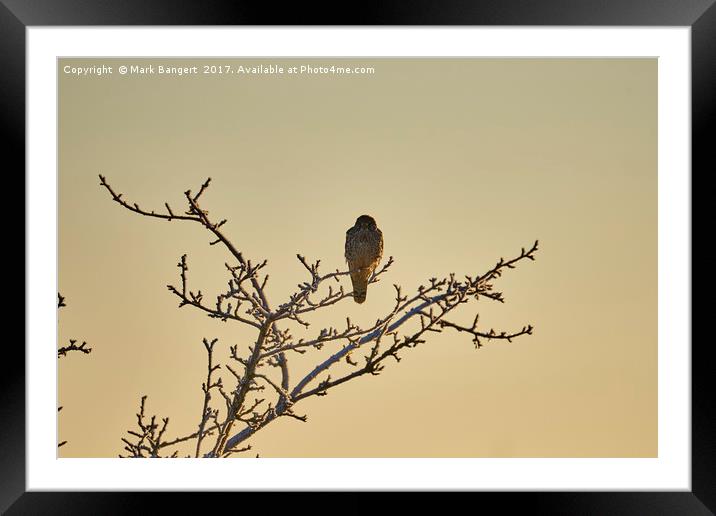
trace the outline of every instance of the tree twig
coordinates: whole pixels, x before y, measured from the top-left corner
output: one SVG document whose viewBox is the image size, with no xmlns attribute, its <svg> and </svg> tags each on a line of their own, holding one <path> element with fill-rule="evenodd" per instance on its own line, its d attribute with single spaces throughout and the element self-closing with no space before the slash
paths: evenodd
<svg viewBox="0 0 716 516">
<path fill-rule="evenodd" d="M 203 340 L 207 353 L 207 377 L 201 388 L 204 394 L 200 421 L 196 432 L 169 441 L 162 438 L 170 421 L 165 417 L 159 425 L 155 416 L 148 420 L 144 414 L 144 396 L 137 417 L 138 430 L 128 431 L 134 440 L 122 439 L 130 456 L 159 456 L 160 450 L 195 439 L 193 456 L 202 456 L 201 444 L 209 434 L 217 436 L 211 449 L 203 457 L 226 457 L 252 448 L 244 442 L 272 421 L 284 416 L 305 421 L 307 416 L 294 413 L 295 405 L 307 397 L 324 395 L 332 388 L 362 376 L 380 374 L 389 358 L 400 362 L 399 352 L 425 342 L 426 335 L 446 329 L 470 335 L 477 348 L 483 341 L 498 340 L 509 342 L 518 337 L 532 334 L 533 326 L 527 325 L 515 332 L 479 329 L 477 314 L 471 326 L 462 325 L 446 317 L 459 306 L 481 297 L 504 303 L 503 293 L 494 290 L 493 284 L 506 270 L 515 268 L 519 262 L 534 259 L 539 242 L 510 260 L 501 259 L 485 273 L 457 280 L 453 273 L 441 278 L 431 278 L 410 295 L 405 295 L 399 285 L 395 285 L 395 302 L 376 322 L 363 328 L 347 318 L 345 328 L 330 327 L 321 329 L 311 338 L 294 339 L 291 328 L 308 328 L 313 314 L 331 309 L 344 300 L 354 296 L 342 283 L 350 272 L 338 270 L 326 273 L 321 272 L 320 261 L 310 262 L 299 253 L 297 257 L 308 276 L 285 301 L 272 310 L 265 288 L 269 277 L 264 272 L 268 262 L 247 260 L 222 230 L 226 220 L 214 223 L 198 201 L 210 186 L 210 178 L 205 181 L 195 195 L 189 189 L 183 193 L 188 206 L 184 214 L 177 214 L 165 203 L 166 213 L 149 211 L 127 201 L 109 185 L 105 177 L 100 175 L 100 183 L 118 204 L 135 213 L 165 220 L 186 220 L 200 223 L 213 236 L 210 245 L 221 244 L 237 262 L 225 265 L 230 276 L 225 290 L 217 295 L 215 306 L 205 305 L 203 292 L 189 290 L 187 257 L 183 254 L 178 264 L 180 271 L 180 286 L 168 286 L 169 291 L 180 299 L 180 306 L 191 306 L 216 319 L 238 323 L 252 328 L 258 333 L 244 354 L 237 344 L 230 347 L 230 358 L 235 367 L 228 364 L 222 369 L 213 356 L 215 340 Z M 317 358 L 314 366 L 292 385 L 287 353 L 318 353 L 325 346 L 334 347 L 326 355 Z M 318 380 L 343 358 L 354 367 L 353 371 L 333 378 L 329 375 Z M 394 261 L 391 256 L 382 267 L 368 281 L 375 284 L 388 272 Z M 212 407 L 212 388 L 221 394 L 223 408 Z M 361 367 L 350 357 L 357 350 L 366 350 Z M 215 378 L 220 369 L 227 371 L 234 386 L 230 389 L 226 377 Z M 414 321 L 420 327 L 405 331 L 409 321 Z M 233 430 L 237 421 L 244 425 L 237 433 Z M 278 322 L 289 327 L 279 329 Z"/>
</svg>

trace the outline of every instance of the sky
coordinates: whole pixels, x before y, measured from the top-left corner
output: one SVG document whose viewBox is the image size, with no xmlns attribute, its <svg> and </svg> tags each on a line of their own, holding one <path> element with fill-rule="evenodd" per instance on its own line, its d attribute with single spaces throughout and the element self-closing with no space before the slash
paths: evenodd
<svg viewBox="0 0 716 516">
<path fill-rule="evenodd" d="M 58 451 L 62 457 L 117 457 L 127 430 L 134 427 L 140 396 L 147 395 L 147 413 L 170 418 L 169 437 L 195 432 L 201 412 L 207 358 L 201 338 L 218 338 L 216 358 L 227 364 L 232 344 L 245 352 L 255 337 L 252 329 L 211 319 L 188 306 L 181 308 L 166 286 L 179 284 L 177 260 L 187 253 L 190 287 L 212 299 L 226 286 L 228 254 L 197 224 L 144 218 L 117 205 L 99 184 L 98 173 L 129 201 L 159 212 L 167 201 L 176 213 L 185 208 L 183 192 L 213 178 L 201 204 L 217 220 L 226 218 L 225 233 L 248 259 L 268 259 L 268 294 L 273 306 L 284 301 L 307 276 L 295 254 L 320 261 L 326 272 L 342 268 L 345 232 L 361 214 L 373 215 L 384 235 L 384 256 L 396 261 L 382 281 L 370 286 L 364 305 L 347 300 L 311 319 L 307 336 L 347 318 L 367 326 L 392 307 L 394 282 L 410 293 L 431 277 L 477 275 L 540 239 L 535 261 L 521 264 L 493 283 L 506 297 L 504 305 L 483 298 L 460 308 L 455 321 L 469 324 L 477 312 L 486 329 L 515 330 L 532 323 L 535 333 L 508 342 L 488 342 L 478 351 L 466 335 L 453 332 L 429 335 L 426 343 L 404 352 L 401 363 L 389 362 L 381 375 L 361 377 L 296 406 L 307 422 L 282 417 L 248 441 L 261 457 L 656 457 L 657 451 L 657 61 L 653 59 L 458 59 L 447 58 L 255 59 L 59 59 L 58 288 L 68 306 L 59 310 L 58 347 L 74 337 L 93 347 L 90 355 L 72 354 L 58 361 L 58 438 L 69 442 Z M 372 66 L 371 74 L 118 74 L 119 66 L 247 66 Z M 339 346 L 289 358 L 293 383 Z M 113 66 L 113 73 L 80 75 L 64 72 L 67 67 Z"/>
</svg>

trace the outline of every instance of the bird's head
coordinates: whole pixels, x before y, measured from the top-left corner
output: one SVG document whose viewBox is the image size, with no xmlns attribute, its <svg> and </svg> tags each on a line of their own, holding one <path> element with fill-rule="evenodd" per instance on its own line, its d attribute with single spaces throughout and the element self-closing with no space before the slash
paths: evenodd
<svg viewBox="0 0 716 516">
<path fill-rule="evenodd" d="M 375 219 L 368 215 L 362 215 L 356 220 L 355 227 L 368 227 L 373 228 L 377 226 Z"/>
</svg>

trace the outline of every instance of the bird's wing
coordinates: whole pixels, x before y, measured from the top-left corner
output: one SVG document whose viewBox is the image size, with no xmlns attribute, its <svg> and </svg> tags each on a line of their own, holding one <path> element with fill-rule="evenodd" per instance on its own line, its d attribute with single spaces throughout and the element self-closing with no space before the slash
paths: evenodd
<svg viewBox="0 0 716 516">
<path fill-rule="evenodd" d="M 351 228 L 346 231 L 346 235 L 344 251 L 344 256 L 347 262 L 351 259 L 349 257 L 351 253 L 351 242 L 352 230 L 355 229 L 351 227 Z"/>
<path fill-rule="evenodd" d="M 384 241 L 382 232 L 380 229 L 376 229 L 379 237 L 378 248 L 378 255 L 376 260 L 376 264 L 380 262 L 382 260 L 384 247 Z"/>
</svg>

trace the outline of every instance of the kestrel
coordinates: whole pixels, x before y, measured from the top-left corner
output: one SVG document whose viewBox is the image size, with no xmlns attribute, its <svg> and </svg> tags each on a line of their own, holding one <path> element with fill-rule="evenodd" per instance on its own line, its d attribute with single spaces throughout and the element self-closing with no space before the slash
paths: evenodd
<svg viewBox="0 0 716 516">
<path fill-rule="evenodd" d="M 383 236 L 374 219 L 367 215 L 362 215 L 356 220 L 355 225 L 346 231 L 345 256 L 349 269 L 353 286 L 353 295 L 355 303 L 363 303 L 366 298 L 368 283 L 374 271 L 382 259 L 383 249 Z"/>
</svg>

